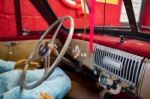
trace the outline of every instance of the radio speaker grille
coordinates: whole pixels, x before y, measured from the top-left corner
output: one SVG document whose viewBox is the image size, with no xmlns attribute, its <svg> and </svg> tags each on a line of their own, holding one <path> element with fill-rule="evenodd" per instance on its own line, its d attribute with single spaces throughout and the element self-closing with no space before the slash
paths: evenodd
<svg viewBox="0 0 150 99">
<path fill-rule="evenodd" d="M 137 86 L 139 80 L 144 69 L 144 62 L 143 64 L 144 57 L 139 56 L 135 55 L 119 50 L 104 46 L 100 45 L 97 45 L 94 50 L 94 64 L 96 67 L 101 69 L 102 70 L 106 71 L 106 72 L 115 76 L 122 81 L 126 82 L 135 87 L 136 86 Z"/>
</svg>

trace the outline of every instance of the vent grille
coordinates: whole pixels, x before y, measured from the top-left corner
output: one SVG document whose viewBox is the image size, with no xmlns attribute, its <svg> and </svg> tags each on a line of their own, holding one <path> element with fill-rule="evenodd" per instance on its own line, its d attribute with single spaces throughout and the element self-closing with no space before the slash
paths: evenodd
<svg viewBox="0 0 150 99">
<path fill-rule="evenodd" d="M 142 57 L 135 55 L 122 51 L 107 47 L 101 45 L 97 45 L 94 50 L 94 64 L 96 67 L 101 69 L 105 71 L 110 74 L 114 75 L 115 76 L 121 80 L 128 83 L 133 86 L 137 86 L 137 84 L 142 73 L 144 69 L 144 62 L 143 64 L 144 57 Z"/>
</svg>

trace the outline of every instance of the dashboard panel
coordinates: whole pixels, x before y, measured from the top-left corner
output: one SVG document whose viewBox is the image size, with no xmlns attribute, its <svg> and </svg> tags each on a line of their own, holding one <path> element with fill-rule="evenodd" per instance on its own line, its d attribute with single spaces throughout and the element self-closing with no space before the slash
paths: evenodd
<svg viewBox="0 0 150 99">
<path fill-rule="evenodd" d="M 74 38 L 71 42 L 68 50 L 67 53 L 75 59 L 76 59 L 81 62 L 81 63 L 89 68 L 89 69 L 94 70 L 93 63 L 93 54 L 89 52 L 89 42 L 81 40 L 75 39 Z"/>
<path fill-rule="evenodd" d="M 0 52 L 2 52 L 0 55 L 0 59 L 15 61 L 17 61 L 21 59 L 27 59 L 31 53 L 36 44 L 37 44 L 38 40 L 14 40 L 12 41 L 1 41 L 0 44 Z M 58 39 L 56 39 L 55 42 L 56 45 L 61 47 L 62 46 L 60 40 Z M 50 39 L 48 39 L 43 40 L 46 41 Z"/>
<path fill-rule="evenodd" d="M 98 80 L 101 86 L 105 88 L 107 92 L 114 94 L 118 94 L 122 91 L 128 91 L 132 93 L 136 96 L 138 96 L 145 99 L 149 99 L 150 95 L 148 93 L 150 90 L 150 89 L 149 85 L 150 81 L 148 78 L 150 74 L 150 60 L 144 57 L 129 53 L 124 51 L 109 47 L 94 43 L 94 52 L 93 54 L 89 52 L 89 42 L 87 41 L 77 39 L 73 39 L 70 45 L 67 53 L 75 59 L 79 61 L 79 62 L 83 64 L 94 72 L 97 71 L 99 76 L 99 78 Z"/>
</svg>

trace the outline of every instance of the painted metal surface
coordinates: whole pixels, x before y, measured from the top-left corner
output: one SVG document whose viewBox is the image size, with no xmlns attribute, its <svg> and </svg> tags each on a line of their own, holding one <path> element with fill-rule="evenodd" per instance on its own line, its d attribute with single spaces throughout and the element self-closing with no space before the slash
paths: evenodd
<svg viewBox="0 0 150 99">
<path fill-rule="evenodd" d="M 104 35 L 96 35 L 95 33 L 94 38 L 94 42 L 99 44 L 107 46 L 118 49 L 128 52 L 138 55 L 143 56 L 147 58 L 150 58 L 150 44 L 149 42 L 139 41 L 141 40 L 130 39 L 126 39 L 124 43 L 121 43 L 120 41 L 120 37 L 115 37 Z M 74 34 L 74 39 L 81 39 L 81 40 L 83 39 L 89 41 L 89 37 L 90 38 L 88 34 L 85 35 L 81 34 Z"/>
</svg>

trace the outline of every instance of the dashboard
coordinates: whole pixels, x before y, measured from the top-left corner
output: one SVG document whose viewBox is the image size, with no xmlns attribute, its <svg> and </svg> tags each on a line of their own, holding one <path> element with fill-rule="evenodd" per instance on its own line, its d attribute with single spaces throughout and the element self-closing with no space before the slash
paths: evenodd
<svg viewBox="0 0 150 99">
<path fill-rule="evenodd" d="M 149 99 L 150 95 L 149 93 L 150 89 L 150 78 L 149 80 L 150 74 L 150 62 L 149 58 L 147 58 L 141 55 L 137 55 L 134 53 L 129 53 L 129 52 L 110 47 L 106 46 L 104 46 L 104 44 L 94 42 L 94 52 L 92 53 L 89 52 L 89 42 L 84 40 L 78 39 L 73 38 L 68 48 L 67 53 L 68 54 L 73 58 L 77 60 L 82 64 L 91 70 L 96 77 L 98 76 L 99 77 L 97 80 L 100 85 L 108 92 L 112 94 L 118 94 L 123 91 L 127 91 L 132 93 L 137 96 L 144 99 Z M 1 58 L 7 60 L 18 60 L 18 58 L 27 58 L 32 50 L 32 48 L 37 41 L 36 40 L 32 40 L 30 41 L 26 41 L 0 42 L 0 50 L 2 53 L 0 55 Z M 58 46 L 62 46 L 60 41 L 56 39 L 56 43 Z M 23 51 L 24 53 L 21 52 Z"/>
<path fill-rule="evenodd" d="M 148 99 L 150 96 L 148 92 L 150 91 L 149 85 L 150 81 L 149 79 L 150 71 L 150 60 L 147 58 L 130 53 L 124 51 L 109 47 L 101 45 L 101 44 L 94 43 L 94 53 L 90 53 L 89 50 L 89 42 L 87 41 L 77 39 L 73 39 L 70 45 L 67 53 L 75 59 L 79 61 L 79 62 L 83 64 L 87 67 L 92 70 L 95 75 L 99 75 L 99 77 L 98 81 L 102 87 L 104 87 L 106 90 L 107 91 L 112 94 L 118 94 L 122 91 L 127 91 L 132 93 L 136 96 L 138 96 L 141 98 Z"/>
<path fill-rule="evenodd" d="M 75 59 L 76 59 L 81 62 L 81 63 L 89 68 L 89 69 L 94 70 L 93 63 L 93 54 L 89 52 L 89 42 L 81 40 L 75 39 L 74 38 L 71 42 L 69 47 L 67 53 Z"/>
</svg>

